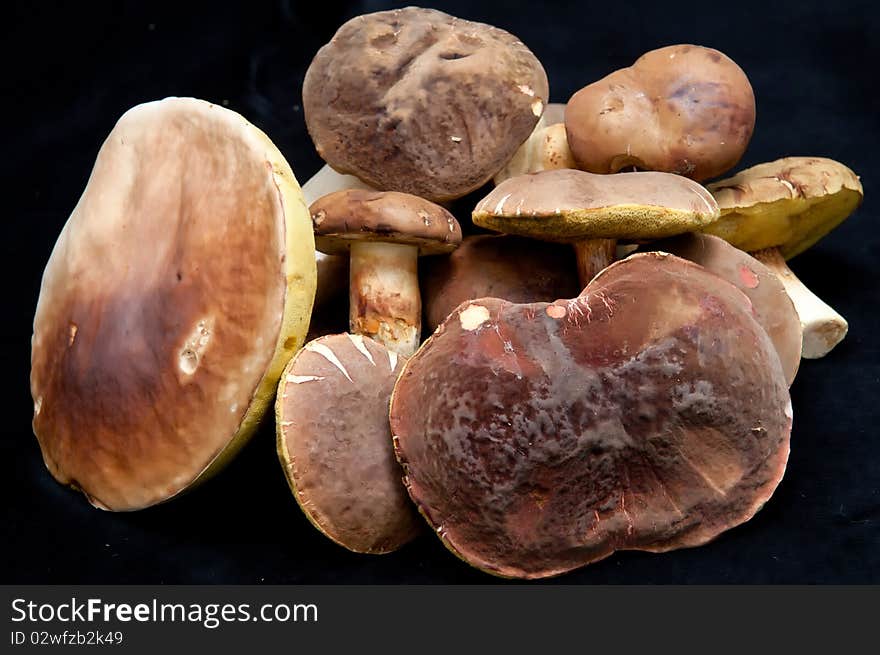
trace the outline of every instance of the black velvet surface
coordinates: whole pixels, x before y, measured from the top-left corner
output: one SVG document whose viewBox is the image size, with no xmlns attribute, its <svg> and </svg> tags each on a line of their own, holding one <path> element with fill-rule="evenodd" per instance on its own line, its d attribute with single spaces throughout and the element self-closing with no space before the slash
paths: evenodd
<svg viewBox="0 0 880 655">
<path fill-rule="evenodd" d="M 397 5 L 390 2 L 279 2 L 22 2 L 8 6 L 3 32 L 3 155 L 0 159 L 6 233 L 1 241 L 5 306 L 0 353 L 5 386 L 0 462 L 4 462 L 1 583 L 490 583 L 495 580 L 455 559 L 431 533 L 395 554 L 380 557 L 350 554 L 313 529 L 294 503 L 277 460 L 271 420 L 226 471 L 196 491 L 165 505 L 136 513 L 114 514 L 93 509 L 82 497 L 56 484 L 46 470 L 30 426 L 32 407 L 28 384 L 31 326 L 42 271 L 57 236 L 84 187 L 100 145 L 120 115 L 134 104 L 173 95 L 191 95 L 222 104 L 241 113 L 272 137 L 302 182 L 321 166 L 304 126 L 300 93 L 302 78 L 313 54 L 347 18 Z M 634 60 L 648 49 L 686 41 L 711 46 L 728 53 L 750 75 L 758 106 L 756 133 L 740 167 L 789 155 L 822 155 L 843 161 L 861 175 L 867 198 L 861 209 L 822 242 L 790 263 L 797 274 L 849 320 L 850 335 L 826 359 L 804 362 L 791 391 L 794 410 L 792 450 L 785 478 L 765 508 L 752 520 L 703 547 L 664 554 L 624 553 L 557 579 L 557 583 L 880 583 L 880 362 L 877 277 L 880 242 L 876 205 L 880 111 L 876 66 L 880 63 L 880 14 L 871 2 L 802 1 L 785 3 L 483 2 L 473 0 L 429 4 L 461 17 L 493 23 L 517 35 L 536 53 L 549 74 L 552 101 L 563 102 L 580 87 Z M 465 220 L 477 196 L 458 202 L 456 215 Z"/>
</svg>

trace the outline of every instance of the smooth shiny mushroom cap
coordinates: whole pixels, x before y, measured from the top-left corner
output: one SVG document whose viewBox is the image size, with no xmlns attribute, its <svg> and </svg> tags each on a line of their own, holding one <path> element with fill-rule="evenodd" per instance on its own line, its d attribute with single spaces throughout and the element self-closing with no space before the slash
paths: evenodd
<svg viewBox="0 0 880 655">
<path fill-rule="evenodd" d="M 559 169 L 518 176 L 504 181 L 479 202 L 473 212 L 473 223 L 496 231 L 550 241 L 564 242 L 599 238 L 641 240 L 665 237 L 698 229 L 718 219 L 718 207 L 710 193 L 700 185 L 686 178 L 668 173 L 648 172 L 620 173 L 612 175 L 598 175 L 579 170 Z"/>
<path fill-rule="evenodd" d="M 376 188 L 410 193 L 439 202 L 463 196 L 483 185 L 510 159 L 537 122 L 549 97 L 546 73 L 534 54 L 512 34 L 488 25 L 460 19 L 432 9 L 409 7 L 359 16 L 342 25 L 328 44 L 319 49 L 306 74 L 303 87 L 303 107 L 308 130 L 321 157 L 337 171 L 354 175 Z"/>
<path fill-rule="evenodd" d="M 323 337 L 309 343 L 290 361 L 281 378 L 276 404 L 277 445 L 280 458 L 295 498 L 311 522 L 333 541 L 355 552 L 368 553 L 386 553 L 397 549 L 418 535 L 423 525 L 401 482 L 402 471 L 394 455 L 388 419 L 389 397 L 404 360 L 371 339 L 360 335 L 338 334 Z"/>
<path fill-rule="evenodd" d="M 700 545 L 752 517 L 772 494 L 783 475 L 789 451 L 791 406 L 784 374 L 769 337 L 753 317 L 748 299 L 736 288 L 701 267 L 668 254 L 645 253 L 614 264 L 594 278 L 581 297 L 552 303 L 514 304 L 490 297 L 462 304 L 406 364 L 391 397 L 391 425 L 409 493 L 445 545 L 471 565 L 502 577 L 538 578 L 559 574 L 625 549 L 660 551 Z"/>
<path fill-rule="evenodd" d="M 286 161 L 265 135 L 236 113 L 195 98 L 171 98 L 134 107 L 122 116 L 101 147 L 86 188 L 59 237 L 45 270 L 34 322 L 31 379 L 34 408 L 33 426 L 47 466 L 58 481 L 82 490 L 94 505 L 111 510 L 135 510 L 164 501 L 211 475 L 231 457 L 253 431 L 272 397 L 283 365 L 304 340 L 315 291 L 315 262 L 311 222 L 298 186 Z"/>
<path fill-rule="evenodd" d="M 857 175 L 843 164 L 830 159 L 817 157 L 788 157 L 748 168 L 730 178 L 707 185 L 721 209 L 721 219 L 703 230 L 723 238 L 740 249 L 752 252 L 777 246 L 785 259 L 789 259 L 809 248 L 854 212 L 863 200 L 863 188 Z"/>
</svg>

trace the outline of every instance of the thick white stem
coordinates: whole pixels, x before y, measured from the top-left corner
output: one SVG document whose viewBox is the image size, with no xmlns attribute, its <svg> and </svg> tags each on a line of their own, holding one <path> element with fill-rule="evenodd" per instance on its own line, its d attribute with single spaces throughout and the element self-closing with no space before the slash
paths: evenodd
<svg viewBox="0 0 880 655">
<path fill-rule="evenodd" d="M 833 349 L 845 336 L 848 330 L 848 323 L 843 317 L 806 287 L 789 268 L 777 248 L 772 248 L 750 253 L 773 271 L 782 282 L 798 313 L 803 328 L 803 339 L 802 358 L 821 358 Z"/>
<path fill-rule="evenodd" d="M 420 341 L 421 305 L 417 273 L 418 246 L 365 241 L 354 242 L 351 247 L 350 274 L 350 329 L 352 333 L 368 336 L 382 343 L 391 350 L 405 356 L 410 356 L 417 350 Z"/>
</svg>

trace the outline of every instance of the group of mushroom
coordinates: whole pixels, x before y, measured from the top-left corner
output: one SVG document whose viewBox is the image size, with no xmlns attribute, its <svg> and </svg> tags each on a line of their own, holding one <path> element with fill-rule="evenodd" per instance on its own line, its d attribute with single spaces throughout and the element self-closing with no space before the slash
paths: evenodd
<svg viewBox="0 0 880 655">
<path fill-rule="evenodd" d="M 216 473 L 252 435 L 274 398 L 278 455 L 296 501 L 310 521 L 331 540 L 358 553 L 386 553 L 401 547 L 430 527 L 454 554 L 488 573 L 521 579 L 556 575 L 626 549 L 662 551 L 705 543 L 756 514 L 784 476 L 793 413 L 788 392 L 802 357 L 822 357 L 846 335 L 847 322 L 799 282 L 785 264 L 854 212 L 863 197 L 858 177 L 845 165 L 821 157 L 786 157 L 713 182 L 740 162 L 755 126 L 755 98 L 744 71 L 720 51 L 692 44 L 660 48 L 576 92 L 565 105 L 550 104 L 547 75 L 526 45 L 501 29 L 417 7 L 361 15 L 344 24 L 315 56 L 303 82 L 303 109 L 309 133 L 326 166 L 300 188 L 288 163 L 269 138 L 233 111 L 192 98 L 171 98 L 134 107 L 123 115 L 100 150 L 92 175 L 46 266 L 34 322 L 31 381 L 35 431 L 50 473 L 106 510 L 136 510 L 168 500 Z M 470 207 L 472 224 L 503 235 L 481 233 L 453 214 L 473 191 L 484 196 Z M 348 327 L 337 308 L 348 305 Z"/>
</svg>

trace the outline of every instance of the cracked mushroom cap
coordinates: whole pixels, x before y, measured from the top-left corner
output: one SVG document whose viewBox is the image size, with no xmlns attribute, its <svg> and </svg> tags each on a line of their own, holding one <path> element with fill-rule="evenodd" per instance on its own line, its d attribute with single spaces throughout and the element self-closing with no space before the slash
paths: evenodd
<svg viewBox="0 0 880 655">
<path fill-rule="evenodd" d="M 31 360 L 31 389 L 34 401 L 33 427 L 48 469 L 59 482 L 78 488 L 99 508 L 133 511 L 166 500 L 218 470 L 249 437 L 269 403 L 284 363 L 303 344 L 315 291 L 315 262 L 310 217 L 288 163 L 265 135 L 236 113 L 197 99 L 171 98 L 136 106 L 121 117 L 100 150 L 87 186 L 60 235 L 44 272 L 35 318 Z"/>
<path fill-rule="evenodd" d="M 489 297 L 461 305 L 406 364 L 392 394 L 390 424 L 409 493 L 445 545 L 471 565 L 498 576 L 532 578 L 555 575 L 601 559 L 618 550 L 662 551 L 700 545 L 752 517 L 772 494 L 783 475 L 789 451 L 791 405 L 784 374 L 769 337 L 753 317 L 747 299 L 735 287 L 697 265 L 671 255 L 646 252 L 613 264 L 593 279 L 581 297 L 552 303 L 514 304 Z"/>
<path fill-rule="evenodd" d="M 620 69 L 580 90 L 569 100 L 564 117 L 571 151 L 580 168 L 596 173 L 614 173 L 628 167 L 676 173 L 698 181 L 712 178 L 730 170 L 742 157 L 753 133 L 756 113 L 753 90 L 746 75 L 735 62 L 716 49 L 684 44 L 665 47 L 643 54 L 631 67 Z"/>
<path fill-rule="evenodd" d="M 417 246 L 421 255 L 441 254 L 454 250 L 462 240 L 460 224 L 446 209 L 427 200 L 406 193 L 369 191 L 360 189 L 347 189 L 323 196 L 313 203 L 310 207 L 317 249 L 328 254 L 341 254 L 347 252 L 353 242 L 373 241 Z"/>
<path fill-rule="evenodd" d="M 290 361 L 281 378 L 276 403 L 277 444 L 278 452 L 294 497 L 313 525 L 339 545 L 359 553 L 388 553 L 414 539 L 423 525 L 401 482 L 402 471 L 394 455 L 388 420 L 389 397 L 404 360 L 378 343 L 361 335 L 339 334 L 322 337 L 309 343 Z"/>
<path fill-rule="evenodd" d="M 700 265 L 739 288 L 750 299 L 757 320 L 768 333 L 780 358 L 789 387 L 795 378 L 801 359 L 803 336 L 800 318 L 790 298 L 778 276 L 758 260 L 721 239 L 707 234 L 690 233 L 654 242 L 645 246 L 645 250 L 662 251 L 681 257 Z"/>
<path fill-rule="evenodd" d="M 738 248 L 751 252 L 778 247 L 784 258 L 789 259 L 809 248 L 854 212 L 863 200 L 863 189 L 858 176 L 843 164 L 830 159 L 817 157 L 789 157 L 747 168 L 730 178 L 707 185 L 721 209 L 721 218 L 703 231 L 723 238 Z"/>
<path fill-rule="evenodd" d="M 698 229 L 718 219 L 718 208 L 710 193 L 699 184 L 683 177 L 667 173 L 641 172 L 598 175 L 578 170 L 560 169 L 523 175 L 506 180 L 495 188 L 473 210 L 473 222 L 480 226 L 501 232 L 550 241 L 564 242 L 598 238 L 637 240 L 660 238 Z"/>
<path fill-rule="evenodd" d="M 459 19 L 432 9 L 410 7 L 359 16 L 345 23 L 315 56 L 304 78 L 303 107 L 308 130 L 322 159 L 339 172 L 352 174 L 376 188 L 410 193 L 436 201 L 452 200 L 483 186 L 509 160 L 534 127 L 548 98 L 548 83 L 545 71 L 531 51 L 511 34 L 489 25 Z"/>
</svg>

